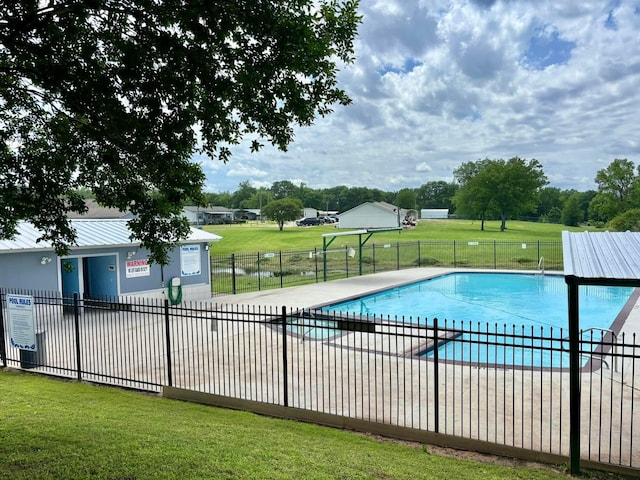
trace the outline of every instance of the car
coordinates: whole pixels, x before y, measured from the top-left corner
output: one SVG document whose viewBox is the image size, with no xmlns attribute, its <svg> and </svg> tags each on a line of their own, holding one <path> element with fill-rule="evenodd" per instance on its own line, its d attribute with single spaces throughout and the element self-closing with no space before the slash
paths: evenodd
<svg viewBox="0 0 640 480">
<path fill-rule="evenodd" d="M 324 225 L 324 219 L 317 217 L 307 217 L 300 220 L 296 221 L 296 225 L 299 226 L 311 226 Z"/>
<path fill-rule="evenodd" d="M 331 223 L 332 224 L 337 222 L 338 221 L 334 218 L 329 216 L 319 217 L 322 219 L 323 219 L 325 224 Z"/>
</svg>

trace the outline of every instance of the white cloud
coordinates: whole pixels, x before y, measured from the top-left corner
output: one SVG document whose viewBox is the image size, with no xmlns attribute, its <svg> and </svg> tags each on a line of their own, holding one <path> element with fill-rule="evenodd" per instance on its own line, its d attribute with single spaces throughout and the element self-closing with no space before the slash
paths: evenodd
<svg viewBox="0 0 640 480">
<path fill-rule="evenodd" d="M 451 180 L 453 170 L 463 162 L 487 158 L 533 157 L 540 161 L 552 185 L 561 188 L 594 189 L 596 171 L 605 167 L 615 158 L 626 158 L 640 164 L 637 126 L 640 121 L 640 51 L 637 40 L 640 30 L 640 18 L 633 0 L 621 0 L 614 9 L 595 0 L 571 2 L 512 0 L 442 0 L 411 2 L 384 0 L 362 0 L 360 8 L 363 16 L 354 64 L 346 67 L 339 73 L 340 84 L 354 101 L 308 128 L 296 128 L 296 139 L 286 154 L 268 146 L 256 154 L 249 154 L 247 143 L 236 148 L 228 165 L 202 161 L 210 182 L 223 190 L 234 190 L 240 181 L 247 180 L 266 185 L 276 181 L 295 179 L 313 188 L 345 185 L 397 190 L 436 180 Z"/>
</svg>

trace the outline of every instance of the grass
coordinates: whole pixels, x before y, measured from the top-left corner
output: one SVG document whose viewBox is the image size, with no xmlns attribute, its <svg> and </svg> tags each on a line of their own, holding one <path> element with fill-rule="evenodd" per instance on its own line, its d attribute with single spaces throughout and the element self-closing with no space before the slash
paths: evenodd
<svg viewBox="0 0 640 480">
<path fill-rule="evenodd" d="M 485 231 L 480 231 L 480 221 L 452 220 L 421 221 L 415 229 L 376 234 L 368 243 L 403 242 L 435 240 L 490 241 L 515 241 L 560 240 L 562 230 L 578 231 L 589 230 L 596 231 L 594 227 L 568 227 L 556 224 L 515 221 L 507 221 L 507 230 L 500 232 L 500 221 L 485 222 Z M 240 225 L 205 225 L 204 230 L 221 235 L 223 239 L 215 243 L 212 249 L 213 255 L 226 255 L 243 252 L 276 252 L 282 250 L 297 250 L 313 248 L 322 248 L 322 234 L 342 232 L 347 230 L 336 229 L 333 225 L 310 227 L 285 226 L 284 231 L 279 231 L 275 223 L 269 222 L 262 223 L 254 222 Z M 357 236 L 340 238 L 340 245 L 357 246 Z"/>
<path fill-rule="evenodd" d="M 118 389 L 57 380 L 32 374 L 0 370 L 0 480 L 40 479 L 99 479 L 122 480 L 163 479 L 283 479 L 294 478 L 319 479 L 566 479 L 571 477 L 558 470 L 548 467 L 529 467 L 478 462 L 430 454 L 429 447 L 381 441 L 345 431 L 296 422 L 258 416 L 254 414 L 185 403 Z"/>
</svg>

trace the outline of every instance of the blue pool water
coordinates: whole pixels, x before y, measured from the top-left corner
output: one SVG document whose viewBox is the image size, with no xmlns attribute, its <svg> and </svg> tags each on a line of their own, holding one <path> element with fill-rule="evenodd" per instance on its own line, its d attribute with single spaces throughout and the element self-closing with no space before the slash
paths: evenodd
<svg viewBox="0 0 640 480">
<path fill-rule="evenodd" d="M 357 316 L 398 319 L 422 325 L 432 325 L 435 317 L 439 318 L 439 325 L 443 326 L 445 318 L 451 328 L 453 319 L 457 322 L 464 321 L 465 328 L 480 326 L 487 334 L 473 337 L 482 342 L 500 342 L 499 338 L 488 334 L 501 332 L 523 334 L 541 334 L 559 339 L 568 337 L 568 295 L 564 277 L 556 275 L 539 275 L 500 273 L 455 273 L 396 288 L 348 301 L 322 307 L 324 312 L 336 312 Z M 594 286 L 580 286 L 580 328 L 585 331 L 594 328 L 608 329 L 632 293 L 633 288 Z M 535 352 L 540 358 L 524 358 L 531 355 L 531 350 L 526 351 L 517 347 L 502 347 L 470 348 L 461 342 L 450 342 L 438 350 L 441 357 L 464 361 L 553 366 L 566 360 L 553 357 L 552 352 Z"/>
</svg>

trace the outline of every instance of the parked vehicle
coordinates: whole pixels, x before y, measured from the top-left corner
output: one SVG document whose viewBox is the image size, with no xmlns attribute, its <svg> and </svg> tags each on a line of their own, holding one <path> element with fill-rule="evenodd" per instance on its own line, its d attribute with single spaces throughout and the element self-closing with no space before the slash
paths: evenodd
<svg viewBox="0 0 640 480">
<path fill-rule="evenodd" d="M 307 217 L 300 220 L 296 221 L 296 225 L 299 226 L 311 226 L 324 225 L 325 222 L 324 219 L 317 217 Z"/>
<path fill-rule="evenodd" d="M 319 217 L 322 219 L 323 219 L 325 224 L 332 224 L 337 222 L 338 221 L 334 218 L 329 216 Z"/>
</svg>

